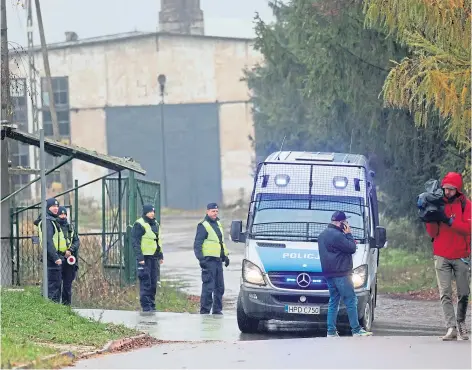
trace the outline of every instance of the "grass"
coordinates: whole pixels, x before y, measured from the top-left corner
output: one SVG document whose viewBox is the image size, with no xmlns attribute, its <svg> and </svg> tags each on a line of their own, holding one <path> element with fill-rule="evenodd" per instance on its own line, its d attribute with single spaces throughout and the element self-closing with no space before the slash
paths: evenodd
<svg viewBox="0 0 472 370">
<path fill-rule="evenodd" d="M 380 251 L 380 259 L 378 273 L 378 285 L 379 293 L 404 293 L 414 291 L 433 289 L 437 287 L 433 258 L 429 255 L 418 252 L 414 253 L 403 249 L 391 248 L 387 248 Z"/>
<path fill-rule="evenodd" d="M 78 307 L 85 308 L 115 309 L 130 310 L 140 310 L 139 293 L 139 284 L 115 289 L 115 296 L 108 298 L 109 294 L 104 297 L 100 295 L 77 294 L 73 300 L 73 305 Z M 199 305 L 198 297 L 190 296 L 179 290 L 179 286 L 163 281 L 161 286 L 158 290 L 156 297 L 156 310 L 163 312 L 197 312 Z"/>
<path fill-rule="evenodd" d="M 42 297 L 38 287 L 28 287 L 23 291 L 10 291 L 2 289 L 1 294 L 2 310 L 1 321 L 2 329 L 1 342 L 2 346 L 1 359 L 2 368 L 10 368 L 22 363 L 34 360 L 47 355 L 60 352 L 60 350 L 52 347 L 47 344 L 76 346 L 80 345 L 92 346 L 100 348 L 110 340 L 139 334 L 136 330 L 130 329 L 120 325 L 100 323 L 80 316 L 75 313 L 68 307 L 54 303 Z M 50 365 L 57 365 L 57 360 L 48 363 Z M 44 366 L 48 364 L 40 364 Z"/>
</svg>

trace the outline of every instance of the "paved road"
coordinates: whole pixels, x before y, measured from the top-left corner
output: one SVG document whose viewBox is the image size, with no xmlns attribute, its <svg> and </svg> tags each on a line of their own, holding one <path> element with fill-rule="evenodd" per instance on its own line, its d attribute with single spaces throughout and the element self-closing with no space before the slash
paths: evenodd
<svg viewBox="0 0 472 370">
<path fill-rule="evenodd" d="M 353 368 L 366 369 L 371 368 L 396 369 L 400 368 L 451 369 L 471 369 L 470 342 L 440 342 L 432 337 L 385 337 L 355 338 L 343 338 L 284 339 L 286 340 L 247 342 L 215 342 L 195 344 L 168 344 L 137 350 L 130 353 L 114 354 L 82 361 L 76 364 L 75 368 L 87 369 L 96 368 L 148 368 L 189 369 L 200 368 L 215 369 L 236 368 L 240 369 L 253 368 L 263 369 L 310 368 Z"/>
</svg>

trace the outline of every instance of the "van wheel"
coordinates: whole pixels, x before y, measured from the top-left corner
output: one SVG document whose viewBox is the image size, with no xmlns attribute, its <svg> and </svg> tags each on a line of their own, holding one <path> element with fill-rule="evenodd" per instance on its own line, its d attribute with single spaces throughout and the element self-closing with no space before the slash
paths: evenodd
<svg viewBox="0 0 472 370">
<path fill-rule="evenodd" d="M 238 326 L 241 332 L 244 333 L 256 333 L 258 330 L 260 320 L 248 317 L 244 311 L 242 304 L 241 295 L 239 295 L 237 303 L 237 320 Z"/>
<path fill-rule="evenodd" d="M 358 321 L 360 321 L 360 325 L 367 331 L 371 331 L 372 329 L 372 324 L 374 312 L 373 301 L 373 297 L 371 293 L 367 302 L 364 309 L 364 313 L 363 317 Z"/>
</svg>

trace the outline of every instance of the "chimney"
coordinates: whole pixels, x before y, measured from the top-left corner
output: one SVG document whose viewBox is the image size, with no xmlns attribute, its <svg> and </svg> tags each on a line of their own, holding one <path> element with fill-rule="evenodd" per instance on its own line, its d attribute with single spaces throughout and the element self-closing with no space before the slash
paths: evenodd
<svg viewBox="0 0 472 370">
<path fill-rule="evenodd" d="M 75 32 L 67 31 L 65 33 L 66 38 L 66 42 L 78 41 L 78 36 Z"/>
<path fill-rule="evenodd" d="M 204 19 L 203 12 L 200 8 L 200 0 L 161 0 L 161 10 L 159 14 L 159 31 L 172 33 L 183 34 L 204 35 Z"/>
</svg>

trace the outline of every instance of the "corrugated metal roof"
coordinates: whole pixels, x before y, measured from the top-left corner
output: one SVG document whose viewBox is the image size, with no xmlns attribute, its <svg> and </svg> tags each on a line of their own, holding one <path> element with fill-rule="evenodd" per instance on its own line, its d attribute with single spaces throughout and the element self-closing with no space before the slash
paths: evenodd
<svg viewBox="0 0 472 370">
<path fill-rule="evenodd" d="M 81 160 L 93 164 L 116 171 L 129 170 L 145 176 L 146 172 L 140 164 L 130 159 L 122 158 L 103 154 L 85 148 L 70 144 L 65 144 L 45 137 L 45 151 L 54 156 L 71 156 L 75 159 Z M 39 136 L 17 130 L 13 127 L 9 125 L 2 125 L 1 130 L 1 140 L 5 137 L 31 145 L 38 147 L 40 147 L 40 140 Z"/>
</svg>

